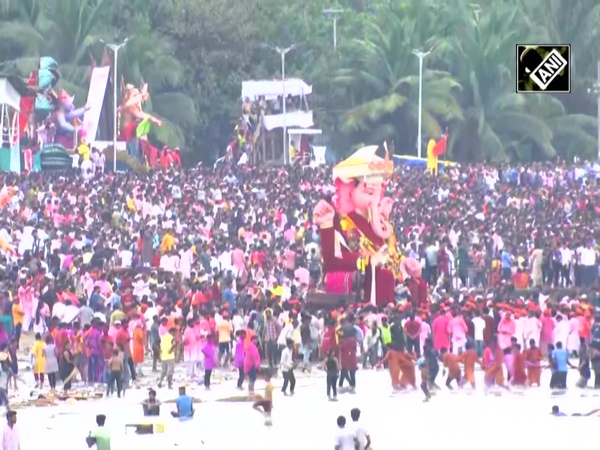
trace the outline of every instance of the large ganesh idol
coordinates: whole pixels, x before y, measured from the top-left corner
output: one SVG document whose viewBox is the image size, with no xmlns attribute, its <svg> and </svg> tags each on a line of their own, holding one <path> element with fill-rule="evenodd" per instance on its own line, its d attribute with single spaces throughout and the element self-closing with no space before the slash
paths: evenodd
<svg viewBox="0 0 600 450">
<path fill-rule="evenodd" d="M 314 221 L 320 229 L 320 241 L 326 292 L 344 294 L 352 293 L 352 280 L 357 271 L 364 274 L 363 290 L 365 303 L 381 306 L 395 301 L 394 295 L 396 275 L 399 269 L 400 256 L 397 250 L 393 226 L 388 219 L 393 205 L 393 199 L 384 196 L 385 186 L 393 171 L 393 166 L 386 148 L 386 155 L 385 159 L 376 155 L 379 146 L 369 146 L 360 149 L 333 168 L 333 177 L 336 192 L 331 204 L 325 200 L 320 200 L 313 212 Z"/>
</svg>

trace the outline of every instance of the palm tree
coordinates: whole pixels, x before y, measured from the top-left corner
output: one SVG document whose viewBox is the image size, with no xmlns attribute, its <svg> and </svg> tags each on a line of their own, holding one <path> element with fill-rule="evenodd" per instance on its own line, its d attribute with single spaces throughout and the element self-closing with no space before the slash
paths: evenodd
<svg viewBox="0 0 600 450">
<path fill-rule="evenodd" d="M 108 25 L 112 16 L 117 13 L 113 4 L 107 0 L 47 0 L 43 3 L 36 0 L 4 0 L 2 6 L 10 20 L 5 24 L 0 24 L 0 36 L 10 43 L 13 51 L 6 59 L 13 59 L 7 63 L 22 75 L 26 75 L 35 68 L 40 56 L 51 55 L 59 62 L 61 74 L 60 86 L 81 99 L 86 99 L 91 55 L 99 55 L 103 51 L 100 39 L 110 40 L 116 33 L 112 26 Z M 144 79 L 149 82 L 156 114 L 164 120 L 163 127 L 154 129 L 156 137 L 169 145 L 183 147 L 185 142 L 181 126 L 191 126 L 198 116 L 192 100 L 176 90 L 183 82 L 183 68 L 173 56 L 172 46 L 168 40 L 159 38 L 149 27 L 136 27 L 136 37 L 119 55 L 120 73 L 127 82 L 138 84 Z M 149 111 L 153 108 L 151 103 L 145 106 Z"/>
<path fill-rule="evenodd" d="M 335 80 L 349 90 L 350 108 L 344 117 L 342 129 L 360 136 L 365 142 L 377 142 L 389 138 L 396 138 L 396 148 L 413 148 L 416 136 L 416 125 L 418 118 L 418 60 L 412 53 L 413 48 L 432 48 L 438 41 L 433 29 L 436 25 L 433 3 L 426 1 L 418 2 L 414 1 L 407 4 L 385 6 L 378 9 L 379 20 L 371 22 L 366 38 L 355 41 L 354 55 L 346 68 L 339 71 Z M 425 69 L 423 76 L 423 138 L 438 137 L 449 121 L 462 119 L 462 112 L 454 94 L 461 87 L 447 72 Z M 438 58 L 433 52 L 426 61 L 433 66 Z"/>
<path fill-rule="evenodd" d="M 532 36 L 536 36 L 536 42 L 546 42 L 571 44 L 571 84 L 572 94 L 561 99 L 569 111 L 585 112 L 589 114 L 596 114 L 596 98 L 588 94 L 588 90 L 597 80 L 597 62 L 600 58 L 600 50 L 597 44 L 600 34 L 600 4 L 594 0 L 583 0 L 575 2 L 568 2 L 564 0 L 550 0 L 546 2 L 537 2 L 533 0 L 521 0 L 521 5 L 528 27 L 532 30 Z"/>
<path fill-rule="evenodd" d="M 477 14 L 464 14 L 469 8 L 468 0 L 457 0 L 445 3 L 453 31 L 443 47 L 449 68 L 463 88 L 460 95 L 464 113 L 464 120 L 455 122 L 451 128 L 448 151 L 457 160 L 487 160 L 504 161 L 512 159 L 523 160 L 554 158 L 558 153 L 556 144 L 563 141 L 565 136 L 578 137 L 583 148 L 590 149 L 591 137 L 587 130 L 590 124 L 589 118 L 581 115 L 568 116 L 562 103 L 556 98 L 548 95 L 528 96 L 515 93 L 515 49 L 517 43 L 528 42 L 528 19 L 524 17 L 518 3 L 512 0 L 494 4 L 493 8 L 481 11 Z"/>
<path fill-rule="evenodd" d="M 145 110 L 163 119 L 163 125 L 159 128 L 153 126 L 152 133 L 155 138 L 172 146 L 183 148 L 185 144 L 184 129 L 192 128 L 199 118 L 193 99 L 183 93 L 180 89 L 184 81 L 184 68 L 175 57 L 173 45 L 168 39 L 159 36 L 150 29 L 148 25 L 140 24 L 134 28 L 136 33 L 119 55 L 119 71 L 126 82 L 134 84 L 149 83 L 150 99 L 144 106 Z"/>
<path fill-rule="evenodd" d="M 38 50 L 43 44 L 45 39 L 42 31 L 43 23 L 43 13 L 41 3 L 37 0 L 0 0 L 0 15 L 3 19 L 0 23 L 0 64 L 2 71 L 7 73 L 16 72 L 25 73 L 31 70 L 36 65 L 39 58 L 37 54 Z"/>
</svg>

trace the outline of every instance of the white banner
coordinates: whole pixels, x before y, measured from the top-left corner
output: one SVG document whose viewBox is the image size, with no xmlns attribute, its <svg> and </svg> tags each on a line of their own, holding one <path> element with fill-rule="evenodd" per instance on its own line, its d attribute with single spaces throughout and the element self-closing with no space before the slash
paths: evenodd
<svg viewBox="0 0 600 450">
<path fill-rule="evenodd" d="M 285 119 L 286 127 L 303 128 L 309 128 L 314 125 L 313 118 L 313 111 L 295 111 L 293 112 L 286 112 Z M 266 130 L 270 131 L 277 128 L 282 128 L 284 122 L 283 118 L 284 118 L 283 114 L 279 114 L 275 115 L 264 115 L 264 126 Z"/>
<path fill-rule="evenodd" d="M 83 126 L 87 142 L 91 142 L 95 141 L 105 94 L 107 86 L 110 69 L 110 66 L 106 66 L 102 67 L 97 67 L 93 69 L 90 84 L 86 105 L 90 108 L 84 113 Z"/>
<path fill-rule="evenodd" d="M 313 151 L 314 161 L 316 165 L 325 165 L 326 163 L 326 158 L 325 158 L 327 146 L 312 146 Z"/>
</svg>

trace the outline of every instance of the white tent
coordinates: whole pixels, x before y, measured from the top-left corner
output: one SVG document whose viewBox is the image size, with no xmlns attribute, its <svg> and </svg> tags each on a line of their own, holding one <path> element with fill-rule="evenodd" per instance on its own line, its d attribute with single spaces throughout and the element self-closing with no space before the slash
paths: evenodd
<svg viewBox="0 0 600 450">
<path fill-rule="evenodd" d="M 252 101 L 256 101 L 259 97 L 264 96 L 266 100 L 271 100 L 283 95 L 300 96 L 304 96 L 312 94 L 312 87 L 300 79 L 291 78 L 285 80 L 285 90 L 284 87 L 284 83 L 280 80 L 272 80 L 266 81 L 262 80 L 258 81 L 251 80 L 242 82 L 242 99 L 248 98 Z"/>
</svg>

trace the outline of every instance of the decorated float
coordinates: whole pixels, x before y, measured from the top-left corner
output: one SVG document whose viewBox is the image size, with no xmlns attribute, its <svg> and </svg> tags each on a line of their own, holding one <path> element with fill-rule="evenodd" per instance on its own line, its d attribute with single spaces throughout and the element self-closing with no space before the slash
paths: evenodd
<svg viewBox="0 0 600 450">
<path fill-rule="evenodd" d="M 61 77 L 58 64 L 52 57 L 40 57 L 39 68 L 30 75 L 29 83 L 37 92 L 33 106 L 33 130 L 29 129 L 30 144 L 37 137 L 37 148 L 39 148 L 39 155 L 40 169 L 45 170 L 66 169 L 72 166 L 71 155 L 77 147 L 78 140 L 82 137 L 81 126 L 87 107 L 75 108 L 75 97 L 71 95 L 65 90 L 55 91 Z"/>
<path fill-rule="evenodd" d="M 0 150 L 0 169 L 7 171 L 20 171 L 59 170 L 71 168 L 78 155 L 83 158 L 82 149 L 88 154 L 91 148 L 96 148 L 105 154 L 107 163 L 112 167 L 115 154 L 117 158 L 117 169 L 141 172 L 156 164 L 159 157 L 157 149 L 148 142 L 148 134 L 153 126 L 162 126 L 162 121 L 143 111 L 143 104 L 149 99 L 148 84 L 143 84 L 139 89 L 130 84 L 122 85 L 121 102 L 117 108 L 111 108 L 110 102 L 105 102 L 110 75 L 111 66 L 93 67 L 86 106 L 76 107 L 76 97 L 60 86 L 61 76 L 58 63 L 51 57 L 45 56 L 40 58 L 36 69 L 31 72 L 28 81 L 15 76 L 0 76 L 0 126 L 2 130 Z M 111 129 L 100 129 L 100 120 L 103 110 L 107 119 L 118 113 L 118 139 L 116 153 L 112 139 L 103 141 L 98 139 L 111 133 Z"/>
<path fill-rule="evenodd" d="M 310 295 L 314 301 L 360 303 L 381 306 L 396 302 L 395 295 L 396 282 L 405 282 L 409 278 L 420 279 L 420 273 L 411 258 L 404 260 L 398 247 L 393 226 L 389 219 L 394 201 L 385 195 L 385 187 L 394 170 L 394 166 L 385 147 L 385 158 L 377 156 L 378 146 L 368 146 L 360 149 L 333 168 L 335 194 L 331 201 L 324 199 L 319 201 L 313 212 L 314 223 L 320 228 L 320 241 L 325 279 L 324 293 Z"/>
</svg>

